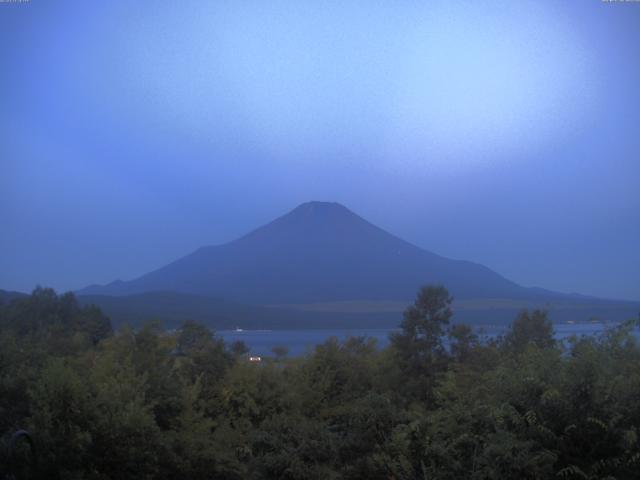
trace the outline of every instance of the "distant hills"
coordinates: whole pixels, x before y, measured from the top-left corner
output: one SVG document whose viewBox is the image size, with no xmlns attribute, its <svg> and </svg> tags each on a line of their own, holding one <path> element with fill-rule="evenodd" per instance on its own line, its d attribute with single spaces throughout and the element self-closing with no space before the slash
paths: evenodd
<svg viewBox="0 0 640 480">
<path fill-rule="evenodd" d="M 282 307 L 268 307 L 243 304 L 211 297 L 173 292 L 148 292 L 124 296 L 90 295 L 79 295 L 79 301 L 83 304 L 96 304 L 111 318 L 115 326 L 123 324 L 138 325 L 145 321 L 157 319 L 167 328 L 175 328 L 185 320 L 194 320 L 214 328 L 226 330 L 240 328 L 244 329 L 349 328 L 370 328 L 394 326 L 400 317 L 399 312 L 370 312 L 316 311 Z"/>
<path fill-rule="evenodd" d="M 8 303 L 15 299 L 21 298 L 27 295 L 21 292 L 12 291 L 0 290 L 0 305 Z"/>
<path fill-rule="evenodd" d="M 309 202 L 234 241 L 219 246 L 206 246 L 165 266 L 130 281 L 116 281 L 106 285 L 93 285 L 76 292 L 81 302 L 98 304 L 116 323 L 138 324 L 149 319 L 162 320 L 166 326 L 175 326 L 185 319 L 197 320 L 219 329 L 242 328 L 338 328 L 387 327 L 398 325 L 403 310 L 413 299 L 418 289 L 425 284 L 444 284 L 454 296 L 455 319 L 469 323 L 502 324 L 509 322 L 523 308 L 548 308 L 554 321 L 586 321 L 593 319 L 616 321 L 637 317 L 640 306 L 638 302 L 621 302 L 520 286 L 482 265 L 467 261 L 449 259 L 418 247 L 395 236 L 370 223 L 340 204 L 325 202 Z M 0 292 L 0 302 L 17 297 L 18 292 Z"/>
<path fill-rule="evenodd" d="M 148 292 L 123 296 L 95 295 L 78 295 L 80 304 L 96 304 L 110 317 L 115 328 L 125 323 L 136 327 L 150 320 L 158 320 L 167 328 L 177 328 L 184 320 L 195 320 L 217 330 L 227 330 L 241 328 L 246 330 L 318 328 L 339 329 L 363 329 L 396 327 L 402 317 L 402 312 L 410 302 L 392 302 L 358 301 L 284 305 L 271 307 L 243 304 L 210 297 L 172 292 Z M 637 303 L 600 301 L 594 302 L 570 302 L 541 303 L 534 300 L 479 299 L 475 300 L 454 300 L 454 321 L 482 325 L 504 325 L 510 323 L 523 308 L 550 308 L 552 320 L 556 322 L 597 320 L 602 321 L 618 321 L 636 317 L 640 307 Z M 16 299 L 28 297 L 25 293 L 0 291 L 0 305 Z"/>
</svg>

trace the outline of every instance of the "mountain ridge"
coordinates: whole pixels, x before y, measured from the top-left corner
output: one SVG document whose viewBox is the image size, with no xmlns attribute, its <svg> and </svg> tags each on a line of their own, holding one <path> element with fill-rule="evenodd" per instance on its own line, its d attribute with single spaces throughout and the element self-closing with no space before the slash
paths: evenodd
<svg viewBox="0 0 640 480">
<path fill-rule="evenodd" d="M 432 283 L 444 284 L 456 298 L 503 298 L 526 299 L 562 298 L 567 295 L 538 288 L 522 287 L 485 266 L 474 262 L 446 258 L 412 244 L 376 226 L 339 203 L 313 201 L 303 203 L 287 213 L 228 243 L 203 247 L 166 265 L 130 281 L 118 280 L 106 285 L 85 287 L 78 294 L 128 295 L 154 291 L 168 291 L 217 297 L 248 304 L 276 304 L 355 300 L 410 300 L 420 286 Z"/>
</svg>

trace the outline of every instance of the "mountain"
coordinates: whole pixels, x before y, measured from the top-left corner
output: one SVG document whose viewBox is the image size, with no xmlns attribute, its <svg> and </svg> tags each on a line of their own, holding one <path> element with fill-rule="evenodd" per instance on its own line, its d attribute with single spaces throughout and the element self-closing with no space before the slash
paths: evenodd
<svg viewBox="0 0 640 480">
<path fill-rule="evenodd" d="M 204 247 L 161 268 L 130 281 L 118 281 L 102 286 L 94 285 L 79 291 L 79 295 L 128 295 L 159 291 L 165 291 L 221 298 L 226 300 L 257 305 L 274 304 L 301 304 L 347 300 L 404 301 L 412 299 L 420 286 L 435 283 L 444 284 L 456 298 L 547 299 L 561 299 L 569 297 L 545 290 L 522 287 L 482 265 L 466 261 L 448 259 L 413 245 L 375 226 L 338 203 L 308 202 L 299 206 L 287 214 L 228 244 Z"/>
<path fill-rule="evenodd" d="M 0 305 L 9 303 L 13 300 L 25 297 L 28 295 L 22 292 L 12 291 L 0 290 Z"/>
</svg>

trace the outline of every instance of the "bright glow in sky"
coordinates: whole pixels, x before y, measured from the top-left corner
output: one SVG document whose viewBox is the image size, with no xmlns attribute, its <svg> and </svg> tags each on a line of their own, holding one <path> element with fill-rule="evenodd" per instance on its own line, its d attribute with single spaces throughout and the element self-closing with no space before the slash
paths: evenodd
<svg viewBox="0 0 640 480">
<path fill-rule="evenodd" d="M 154 13 L 145 8 L 130 15 L 115 51 L 128 51 L 125 58 L 116 57 L 114 67 L 130 87 L 130 99 L 148 116 L 168 118 L 203 141 L 216 141 L 239 129 L 279 161 L 304 161 L 320 150 L 340 161 L 340 152 L 359 142 L 383 154 L 383 162 L 428 164 L 442 167 L 497 159 L 494 152 L 512 153 L 563 133 L 591 111 L 597 82 L 582 84 L 575 80 L 588 77 L 594 66 L 584 41 L 556 11 L 533 3 L 522 7 L 506 1 L 490 5 L 462 1 L 420 3 L 399 8 L 389 3 L 375 3 L 365 9 L 357 3 L 245 3 L 231 7 L 215 3 L 176 4 Z"/>
<path fill-rule="evenodd" d="M 338 201 L 394 233 L 439 254 L 481 262 L 521 284 L 606 296 L 640 299 L 640 198 L 637 181 L 640 176 L 640 4 L 591 1 L 343 1 L 309 2 L 300 0 L 105 2 L 37 1 L 0 4 L 0 215 L 4 223 L 0 243 L 0 288 L 28 290 L 37 282 L 63 289 L 137 276 L 204 245 L 227 241 L 309 199 Z"/>
</svg>

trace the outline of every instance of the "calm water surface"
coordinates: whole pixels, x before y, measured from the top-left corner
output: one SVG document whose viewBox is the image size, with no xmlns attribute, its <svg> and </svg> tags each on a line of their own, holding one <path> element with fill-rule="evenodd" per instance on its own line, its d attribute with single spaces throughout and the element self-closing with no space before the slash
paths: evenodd
<svg viewBox="0 0 640 480">
<path fill-rule="evenodd" d="M 228 343 L 238 340 L 245 342 L 253 355 L 267 356 L 272 355 L 271 349 L 276 346 L 286 346 L 289 350 L 289 356 L 298 356 L 312 351 L 315 346 L 324 342 L 331 337 L 335 337 L 342 341 L 349 337 L 360 336 L 376 338 L 378 346 L 383 347 L 389 344 L 389 333 L 400 330 L 391 329 L 315 329 L 293 330 L 245 330 L 241 331 L 229 330 L 216 332 Z M 590 335 L 599 333 L 609 326 L 601 323 L 585 323 L 581 324 L 556 324 L 554 327 L 557 339 L 562 339 L 575 335 Z M 481 337 L 494 337 L 505 331 L 505 326 L 485 326 L 476 328 Z M 635 335 L 640 338 L 640 331 L 636 328 Z"/>
</svg>

